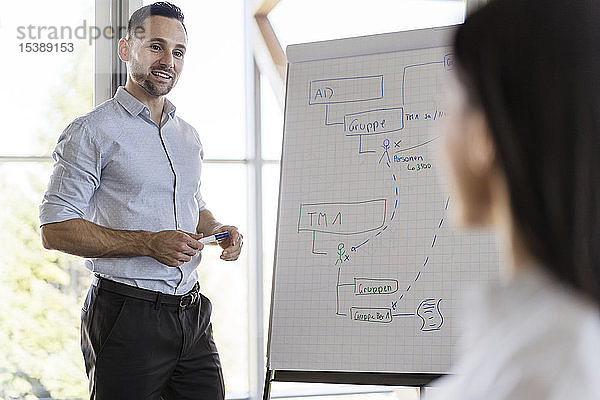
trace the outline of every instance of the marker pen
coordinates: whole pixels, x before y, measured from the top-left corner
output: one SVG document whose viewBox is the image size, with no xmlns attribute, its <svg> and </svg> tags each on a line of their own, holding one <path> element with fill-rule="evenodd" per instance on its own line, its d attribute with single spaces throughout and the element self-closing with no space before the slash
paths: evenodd
<svg viewBox="0 0 600 400">
<path fill-rule="evenodd" d="M 217 243 L 222 240 L 229 237 L 229 232 L 224 232 L 206 237 L 199 238 L 199 242 L 203 244 L 213 243 Z"/>
</svg>

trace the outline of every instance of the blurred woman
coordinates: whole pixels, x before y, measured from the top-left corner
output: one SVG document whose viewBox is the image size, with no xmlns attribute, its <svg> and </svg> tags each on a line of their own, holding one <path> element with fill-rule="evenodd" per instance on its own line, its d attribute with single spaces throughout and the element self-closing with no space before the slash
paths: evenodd
<svg viewBox="0 0 600 400">
<path fill-rule="evenodd" d="M 454 43 L 455 71 L 448 93 L 448 119 L 445 126 L 443 150 L 457 208 L 459 222 L 468 226 L 492 226 L 501 237 L 506 256 L 499 283 L 487 287 L 468 299 L 469 314 L 465 317 L 465 334 L 461 343 L 462 354 L 450 376 L 442 379 L 432 397 L 446 399 L 600 399 L 600 1 L 498 0 L 489 3 L 470 16 L 457 31 Z"/>
</svg>

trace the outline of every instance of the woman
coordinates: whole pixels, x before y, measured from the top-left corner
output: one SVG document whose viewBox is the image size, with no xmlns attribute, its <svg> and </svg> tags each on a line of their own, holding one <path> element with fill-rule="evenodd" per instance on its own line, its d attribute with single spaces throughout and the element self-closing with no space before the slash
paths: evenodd
<svg viewBox="0 0 600 400">
<path fill-rule="evenodd" d="M 443 151 L 446 159 L 459 221 L 468 226 L 489 225 L 499 232 L 507 255 L 499 283 L 483 290 L 468 300 L 469 314 L 465 319 L 465 334 L 461 343 L 462 354 L 451 375 L 439 381 L 439 389 L 432 392 L 436 399 L 600 399 L 600 1 L 499 0 L 490 2 L 469 17 L 457 31 L 454 44 L 456 66 L 449 92 L 448 119 L 445 126 Z"/>
</svg>

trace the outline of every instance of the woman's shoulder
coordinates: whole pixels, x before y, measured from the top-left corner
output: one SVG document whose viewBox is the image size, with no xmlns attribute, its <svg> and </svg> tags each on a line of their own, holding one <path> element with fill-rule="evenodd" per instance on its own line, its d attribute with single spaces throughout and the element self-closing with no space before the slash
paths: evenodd
<svg viewBox="0 0 600 400">
<path fill-rule="evenodd" d="M 597 306 L 555 280 L 539 269 L 532 269 L 518 276 L 509 283 L 497 284 L 482 291 L 477 295 L 467 318 L 465 338 L 462 343 L 462 356 L 453 369 L 454 375 L 440 381 L 442 398 L 447 399 L 537 399 L 594 398 L 600 391 L 600 312 Z"/>
</svg>

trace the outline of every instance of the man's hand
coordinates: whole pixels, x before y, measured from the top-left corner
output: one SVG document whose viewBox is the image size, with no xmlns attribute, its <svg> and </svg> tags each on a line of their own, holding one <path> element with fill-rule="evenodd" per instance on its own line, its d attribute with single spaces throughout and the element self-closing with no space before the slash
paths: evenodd
<svg viewBox="0 0 600 400">
<path fill-rule="evenodd" d="M 165 230 L 159 232 L 153 233 L 146 244 L 149 250 L 149 256 L 168 266 L 177 267 L 191 260 L 204 246 L 203 244 L 198 241 L 204 235 L 175 230 Z"/>
<path fill-rule="evenodd" d="M 208 237 L 208 236 L 220 233 L 227 232 L 229 233 L 229 237 L 219 242 L 219 244 L 223 249 L 220 259 L 227 261 L 234 261 L 238 259 L 243 245 L 243 236 L 238 231 L 237 227 L 228 225 L 222 225 L 217 221 L 209 210 L 204 209 L 199 212 L 199 219 L 196 231 Z"/>
<path fill-rule="evenodd" d="M 233 261 L 237 260 L 241 252 L 243 244 L 243 236 L 238 231 L 237 227 L 227 225 L 223 225 L 216 230 L 214 234 L 225 232 L 229 232 L 229 237 L 219 242 L 219 245 L 224 249 L 220 257 L 222 260 L 229 261 Z"/>
</svg>

